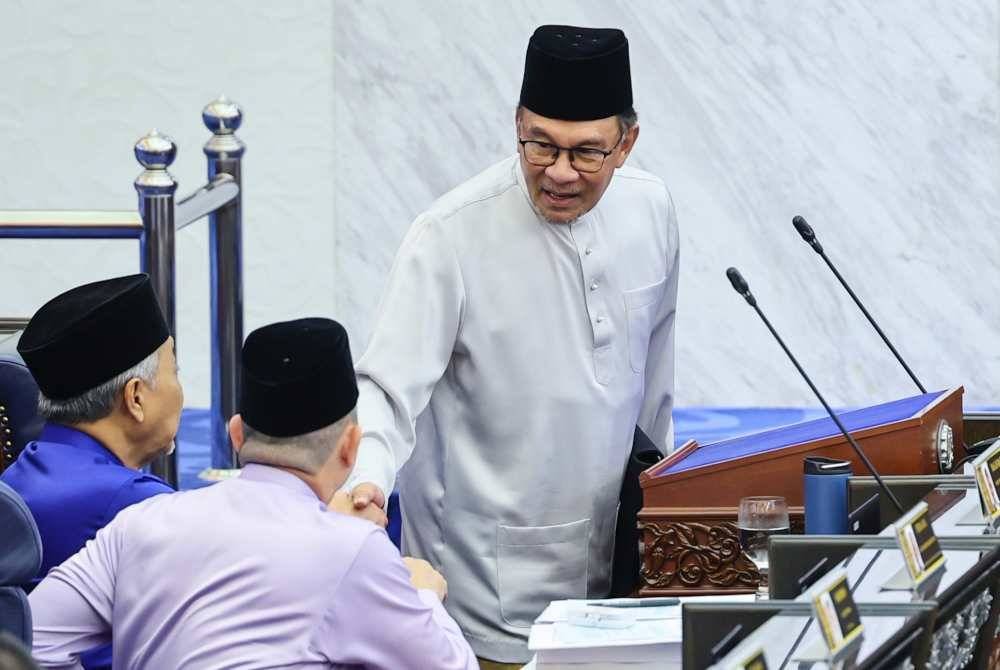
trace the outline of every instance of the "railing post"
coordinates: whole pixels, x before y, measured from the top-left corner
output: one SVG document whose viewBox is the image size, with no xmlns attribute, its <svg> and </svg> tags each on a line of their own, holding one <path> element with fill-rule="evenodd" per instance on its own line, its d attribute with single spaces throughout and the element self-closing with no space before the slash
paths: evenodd
<svg viewBox="0 0 1000 670">
<path fill-rule="evenodd" d="M 203 148 L 207 158 L 209 182 L 221 172 L 232 176 L 240 187 L 240 192 L 233 200 L 209 215 L 212 349 L 212 385 L 211 408 L 212 467 L 232 468 L 235 460 L 227 429 L 228 420 L 236 412 L 240 382 L 240 355 L 243 337 L 242 262 L 242 199 L 241 160 L 246 147 L 235 134 L 242 121 L 242 112 L 237 104 L 221 96 L 203 109 L 202 120 L 213 135 Z"/>
<path fill-rule="evenodd" d="M 176 338 L 175 313 L 175 258 L 174 199 L 177 183 L 167 169 L 176 157 L 176 146 L 171 139 L 153 130 L 134 145 L 134 152 L 137 160 L 145 169 L 135 180 L 134 185 L 138 194 L 138 209 L 143 222 L 143 232 L 140 238 L 141 269 L 149 275 L 171 333 Z M 151 465 L 151 472 L 175 487 L 177 486 L 177 469 L 176 452 L 156 458 Z"/>
</svg>

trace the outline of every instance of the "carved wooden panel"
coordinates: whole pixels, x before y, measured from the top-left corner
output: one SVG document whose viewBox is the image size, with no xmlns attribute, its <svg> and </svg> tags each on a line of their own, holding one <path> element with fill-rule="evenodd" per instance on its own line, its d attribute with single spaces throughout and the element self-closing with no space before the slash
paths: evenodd
<svg viewBox="0 0 1000 670">
<path fill-rule="evenodd" d="M 757 568 L 741 549 L 736 528 L 737 509 L 732 507 L 714 508 L 653 508 L 640 511 L 638 524 L 642 540 L 639 596 L 736 594 L 756 591 L 760 578 Z M 791 533 L 801 534 L 804 530 L 804 516 L 802 507 L 790 507 L 789 512 Z"/>
<path fill-rule="evenodd" d="M 693 522 L 666 522 L 640 522 L 640 527 L 644 540 L 645 557 L 640 574 L 643 589 L 692 591 L 693 590 L 730 591 L 737 590 L 754 591 L 761 577 L 757 568 L 744 554 L 739 543 L 736 526 L 731 521 L 712 524 Z"/>
</svg>

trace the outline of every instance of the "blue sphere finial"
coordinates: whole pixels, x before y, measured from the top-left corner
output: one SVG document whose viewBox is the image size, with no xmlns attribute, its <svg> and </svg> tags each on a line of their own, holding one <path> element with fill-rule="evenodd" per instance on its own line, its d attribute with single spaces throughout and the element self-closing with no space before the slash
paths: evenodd
<svg viewBox="0 0 1000 670">
<path fill-rule="evenodd" d="M 171 165 L 176 157 L 177 147 L 171 138 L 154 129 L 138 140 L 134 146 L 134 153 L 138 162 L 146 169 L 165 169 Z"/>
<path fill-rule="evenodd" d="M 202 120 L 206 127 L 212 132 L 217 135 L 234 133 L 241 125 L 243 116 L 242 111 L 238 104 L 228 99 L 224 95 L 220 95 L 217 99 L 205 106 L 202 112 Z"/>
</svg>

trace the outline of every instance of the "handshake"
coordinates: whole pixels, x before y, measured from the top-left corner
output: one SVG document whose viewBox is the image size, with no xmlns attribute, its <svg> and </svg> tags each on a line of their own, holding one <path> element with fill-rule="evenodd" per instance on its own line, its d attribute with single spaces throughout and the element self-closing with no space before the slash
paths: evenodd
<svg viewBox="0 0 1000 670">
<path fill-rule="evenodd" d="M 328 504 L 329 509 L 345 514 L 366 519 L 383 528 L 387 526 L 387 517 L 385 513 L 385 495 L 378 487 L 371 483 L 361 483 L 350 492 L 341 490 L 336 492 Z M 403 557 L 403 561 L 410 573 L 410 581 L 415 589 L 427 589 L 433 591 L 443 603 L 447 593 L 447 583 L 443 576 L 425 560 L 408 557 Z"/>
</svg>

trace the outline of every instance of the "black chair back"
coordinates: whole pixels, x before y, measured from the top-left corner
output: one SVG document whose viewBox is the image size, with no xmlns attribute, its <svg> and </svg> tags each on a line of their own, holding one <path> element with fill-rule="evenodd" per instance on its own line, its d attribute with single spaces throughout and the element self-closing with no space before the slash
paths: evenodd
<svg viewBox="0 0 1000 670">
<path fill-rule="evenodd" d="M 861 547 L 870 536 L 796 535 L 769 537 L 769 586 L 770 598 L 790 600 L 795 598 L 810 585 L 801 581 L 823 562 L 814 577 L 820 577 L 828 572 Z"/>
<path fill-rule="evenodd" d="M 881 478 L 900 502 L 903 509 L 908 510 L 923 499 L 937 487 L 943 485 L 955 485 L 956 475 L 888 475 Z M 881 491 L 876 481 L 872 476 L 852 476 L 848 481 L 848 508 L 852 513 Z M 886 496 L 879 496 L 879 511 L 880 521 L 878 531 L 899 520 L 901 514 Z"/>
<path fill-rule="evenodd" d="M 732 647 L 747 637 L 772 617 L 784 610 L 787 603 L 768 602 L 746 603 L 705 603 L 687 602 L 682 605 L 682 668 L 686 670 L 707 668 L 719 659 L 713 657 L 713 653 L 719 642 L 728 637 L 737 626 L 741 627 L 736 637 L 730 639 Z"/>
</svg>

